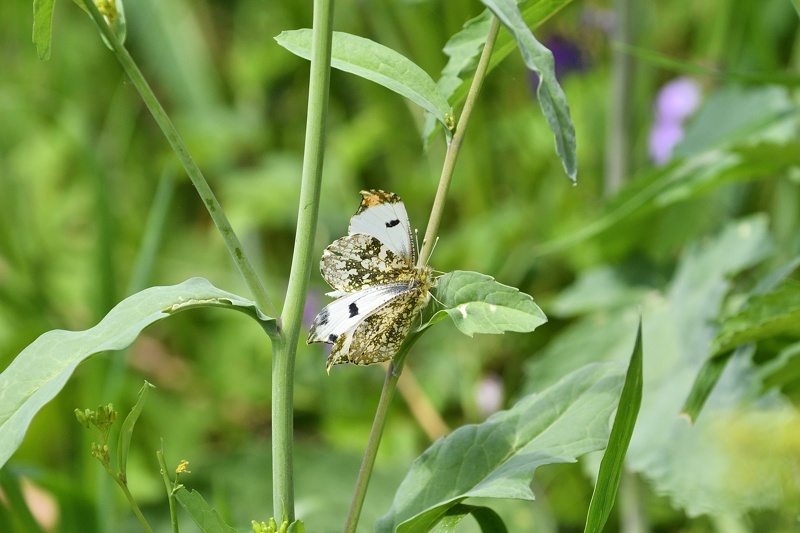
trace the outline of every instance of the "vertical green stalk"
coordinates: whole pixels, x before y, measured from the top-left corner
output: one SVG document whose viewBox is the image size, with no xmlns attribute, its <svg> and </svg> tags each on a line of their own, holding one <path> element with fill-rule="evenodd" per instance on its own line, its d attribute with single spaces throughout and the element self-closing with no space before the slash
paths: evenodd
<svg viewBox="0 0 800 533">
<path fill-rule="evenodd" d="M 179 533 L 179 527 L 175 494 L 175 488 L 173 483 L 169 476 L 163 452 L 163 439 L 162 441 L 162 449 L 158 450 L 156 453 L 165 487 L 168 497 L 168 501 L 170 513 L 170 520 L 173 533 Z"/>
<path fill-rule="evenodd" d="M 250 290 L 257 305 L 267 316 L 276 316 L 277 312 L 258 278 L 252 265 L 246 256 L 243 248 L 221 207 L 199 168 L 189 152 L 167 114 L 161 105 L 136 64 L 106 22 L 103 16 L 91 0 L 81 0 L 98 28 L 110 45 L 115 56 L 132 83 L 137 90 L 175 152 L 207 209 L 238 269 L 244 281 Z"/>
<path fill-rule="evenodd" d="M 309 95 L 304 156 L 296 236 L 285 306 L 281 318 L 283 336 L 273 344 L 272 397 L 272 457 L 273 479 L 273 515 L 282 518 L 277 523 L 295 521 L 293 475 L 293 378 L 296 352 L 310 274 L 315 262 L 312 255 L 318 217 L 329 87 L 334 0 L 314 0 L 313 31 L 310 70 Z"/>
<path fill-rule="evenodd" d="M 447 148 L 440 179 L 418 261 L 418 267 L 426 264 L 433 249 L 444 211 L 444 207 L 457 160 L 463 141 L 469 121 L 488 69 L 491 56 L 500 26 L 499 18 L 493 17 L 482 54 L 476 69 L 475 74 L 453 137 Z"/>
<path fill-rule="evenodd" d="M 419 267 L 426 264 L 432 251 L 444 211 L 444 206 L 459 152 L 462 146 L 467 126 L 485 78 L 500 25 L 499 19 L 493 17 L 484 47 L 454 135 L 448 146 L 438 188 L 418 261 Z M 388 408 L 392 399 L 407 355 L 420 334 L 412 331 L 405 340 L 389 366 L 363 460 L 358 475 L 355 489 L 348 515 L 344 528 L 345 533 L 355 533 L 367 490 L 388 412 Z"/>
<path fill-rule="evenodd" d="M 612 53 L 609 105 L 609 115 L 607 121 L 607 143 L 604 188 L 604 194 L 609 197 L 614 195 L 624 184 L 629 175 L 630 151 L 630 128 L 632 112 L 633 78 L 633 58 L 629 52 L 617 47 Z M 613 4 L 617 22 L 613 39 L 625 45 L 632 45 L 634 1 L 630 0 L 614 0 Z"/>
</svg>

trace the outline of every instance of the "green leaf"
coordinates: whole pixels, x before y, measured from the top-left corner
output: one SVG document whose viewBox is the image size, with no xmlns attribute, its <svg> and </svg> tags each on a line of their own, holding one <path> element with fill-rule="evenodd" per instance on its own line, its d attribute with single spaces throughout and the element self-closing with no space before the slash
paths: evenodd
<svg viewBox="0 0 800 533">
<path fill-rule="evenodd" d="M 742 305 L 740 311 L 724 319 L 711 345 L 709 358 L 698 373 L 682 409 L 682 414 L 692 423 L 696 420 L 708 397 L 717 383 L 734 350 L 745 344 L 782 335 L 800 335 L 800 283 L 792 280 L 783 280 L 800 264 L 800 260 L 795 259 L 770 274 L 754 289 L 753 293 Z M 777 289 L 772 290 L 782 279 L 782 283 Z"/>
<path fill-rule="evenodd" d="M 359 76 L 383 86 L 407 98 L 435 116 L 446 128 L 448 123 L 447 117 L 451 112 L 451 107 L 431 77 L 415 63 L 391 49 L 368 39 L 341 32 L 333 32 L 331 66 Z M 305 59 L 310 59 L 312 32 L 309 28 L 283 32 L 275 38 L 278 43 L 291 52 Z"/>
<path fill-rule="evenodd" d="M 535 499 L 530 487 L 535 470 L 542 465 L 575 461 L 578 456 L 603 448 L 607 444 L 610 417 L 618 402 L 624 376 L 619 364 L 589 364 L 548 389 L 525 397 L 509 410 L 496 413 L 482 424 L 464 426 L 437 441 L 415 461 L 397 491 L 391 509 L 375 524 L 378 532 L 398 532 L 425 531 L 439 521 L 449 509 L 470 497 L 508 498 L 530 500 Z"/>
<path fill-rule="evenodd" d="M 442 93 L 452 105 L 456 106 L 464 102 L 470 86 L 469 78 L 473 77 L 477 61 L 487 37 L 492 13 L 486 9 L 482 14 L 466 22 L 462 30 L 451 37 L 443 50 L 450 59 L 442 72 L 438 85 Z M 535 2 L 527 2 L 522 14 L 526 27 L 536 28 L 573 0 L 539 0 Z M 517 49 L 517 45 L 509 33 L 501 32 L 495 45 L 488 69 L 489 73 L 511 53 Z M 426 121 L 423 131 L 423 140 L 426 147 L 437 130 L 436 125 L 431 116 L 426 116 Z"/>
<path fill-rule="evenodd" d="M 446 308 L 436 312 L 423 329 L 443 319 L 449 315 L 459 330 L 470 336 L 476 333 L 502 333 L 506 331 L 529 332 L 546 322 L 547 318 L 531 297 L 515 288 L 498 283 L 492 277 L 475 272 L 463 271 L 454 271 L 439 278 L 437 282 L 436 293 L 437 298 Z"/>
<path fill-rule="evenodd" d="M 708 358 L 699 371 L 692 386 L 691 390 L 681 410 L 680 416 L 686 418 L 690 424 L 694 423 L 711 393 L 717 384 L 725 368 L 734 352 L 730 352 L 722 356 Z"/>
<path fill-rule="evenodd" d="M 597 480 L 593 493 L 584 530 L 585 533 L 601 533 L 614 504 L 624 466 L 624 460 L 630 443 L 642 400 L 643 364 L 642 327 L 640 318 L 634 349 L 631 356 L 608 445 L 601 461 Z"/>
<path fill-rule="evenodd" d="M 306 529 L 304 524 L 301 520 L 297 520 L 288 525 L 287 533 L 305 533 Z"/>
<path fill-rule="evenodd" d="M 144 407 L 149 390 L 157 387 L 146 381 L 138 394 L 138 398 L 136 403 L 126 418 L 122 425 L 118 440 L 117 455 L 117 467 L 124 480 L 126 477 L 126 469 L 129 450 L 134 427 L 136 422 Z"/>
<path fill-rule="evenodd" d="M 756 294 L 749 298 L 741 311 L 723 320 L 720 330 L 712 342 L 711 353 L 712 357 L 723 355 L 743 344 L 781 335 L 800 335 L 800 282 L 792 280 L 785 280 L 776 290 L 763 294 Z"/>
<path fill-rule="evenodd" d="M 54 4 L 55 0 L 34 0 L 33 5 L 33 41 L 36 46 L 38 55 L 40 60 L 49 60 L 51 52 L 51 38 Z"/>
<path fill-rule="evenodd" d="M 272 331 L 275 327 L 275 320 L 264 316 L 251 301 L 217 288 L 203 278 L 192 278 L 178 285 L 162 287 L 152 287 L 126 298 L 109 312 L 99 324 L 87 330 L 79 332 L 56 330 L 45 333 L 24 349 L 0 375 L 0 468 L 19 446 L 34 415 L 61 390 L 79 363 L 93 355 L 103 351 L 123 349 L 130 345 L 144 328 L 161 319 L 183 310 L 200 307 L 220 307 L 237 310 L 257 319 L 265 330 Z"/>
<path fill-rule="evenodd" d="M 537 94 L 540 106 L 555 138 L 556 152 L 562 160 L 565 171 L 570 179 L 576 181 L 577 172 L 576 141 L 574 126 L 570 115 L 566 97 L 555 76 L 554 61 L 552 53 L 536 40 L 526 23 L 515 0 L 481 0 L 485 5 L 498 17 L 517 42 L 527 67 L 535 72 L 540 78 Z"/>
<path fill-rule="evenodd" d="M 459 523 L 468 515 L 472 515 L 478 524 L 482 532 L 487 533 L 506 533 L 507 529 L 500 516 L 494 511 L 488 507 L 459 504 L 450 509 L 432 531 L 432 533 L 451 533 L 455 531 Z"/>
<path fill-rule="evenodd" d="M 182 486 L 175 492 L 175 496 L 178 501 L 188 513 L 203 533 L 236 533 L 236 529 L 226 524 L 219 515 L 216 510 L 209 506 L 200 493 L 194 490 L 188 491 L 185 487 Z"/>
</svg>

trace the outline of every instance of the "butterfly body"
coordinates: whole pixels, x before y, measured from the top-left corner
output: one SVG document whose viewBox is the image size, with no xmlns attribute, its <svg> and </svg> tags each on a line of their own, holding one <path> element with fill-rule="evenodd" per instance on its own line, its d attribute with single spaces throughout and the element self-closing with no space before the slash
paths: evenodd
<svg viewBox="0 0 800 533">
<path fill-rule="evenodd" d="M 410 225 L 404 205 L 397 195 L 378 190 L 361 191 L 362 200 L 358 210 L 351 219 L 348 235 L 333 242 L 323 253 L 320 268 L 323 277 L 334 290 L 327 294 L 338 298 L 316 316 L 307 341 L 334 344 L 327 362 L 328 369 L 335 364 L 348 363 L 363 365 L 389 360 L 394 356 L 410 330 L 413 319 L 429 298 L 429 290 L 433 285 L 430 268 L 416 266 L 416 249 L 412 246 Z"/>
</svg>

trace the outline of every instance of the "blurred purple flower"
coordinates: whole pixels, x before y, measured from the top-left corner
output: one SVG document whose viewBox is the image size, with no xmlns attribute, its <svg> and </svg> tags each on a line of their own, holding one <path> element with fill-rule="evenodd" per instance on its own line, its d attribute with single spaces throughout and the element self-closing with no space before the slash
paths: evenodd
<svg viewBox="0 0 800 533">
<path fill-rule="evenodd" d="M 656 97 L 655 108 L 655 119 L 649 137 L 649 150 L 651 158 L 657 165 L 663 165 L 670 160 L 674 147 L 680 142 L 684 135 L 684 128 L 683 123 L 698 109 L 701 99 L 701 89 L 699 83 L 691 78 L 682 77 L 672 80 L 663 86 Z"/>
<path fill-rule="evenodd" d="M 673 80 L 664 85 L 659 92 L 656 99 L 656 116 L 659 121 L 667 121 L 682 122 L 694 113 L 699 106 L 701 98 L 701 89 L 699 83 L 691 78 L 681 77 Z"/>
<path fill-rule="evenodd" d="M 543 43 L 553 54 L 555 65 L 555 72 L 557 80 L 562 80 L 565 75 L 574 72 L 581 72 L 586 70 L 588 66 L 581 49 L 579 43 L 561 35 L 553 35 L 546 39 Z M 531 85 L 535 92 L 538 88 L 539 82 L 539 76 L 534 71 L 529 71 Z"/>
<path fill-rule="evenodd" d="M 658 165 L 666 164 L 670 159 L 674 148 L 683 137 L 684 133 L 683 126 L 677 122 L 663 121 L 665 122 L 656 121 L 651 129 L 649 139 L 649 152 L 652 160 Z"/>
</svg>

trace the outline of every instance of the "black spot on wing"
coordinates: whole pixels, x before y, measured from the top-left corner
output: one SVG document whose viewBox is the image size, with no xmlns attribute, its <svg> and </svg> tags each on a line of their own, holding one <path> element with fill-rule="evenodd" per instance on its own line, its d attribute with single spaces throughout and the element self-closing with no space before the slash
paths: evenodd
<svg viewBox="0 0 800 533">
<path fill-rule="evenodd" d="M 391 228 L 396 226 L 400 223 L 399 219 L 395 219 L 385 223 L 385 225 L 387 228 Z"/>
<path fill-rule="evenodd" d="M 355 302 L 354 302 L 349 305 L 349 317 L 351 318 L 358 315 L 359 314 L 359 310 Z"/>
<path fill-rule="evenodd" d="M 325 325 L 328 323 L 329 319 L 329 312 L 327 308 L 323 308 L 323 309 L 318 315 L 317 320 L 317 324 L 321 326 Z"/>
<path fill-rule="evenodd" d="M 328 340 L 332 343 L 334 343 L 338 338 L 339 337 L 335 334 L 330 334 L 328 338 Z"/>
</svg>

